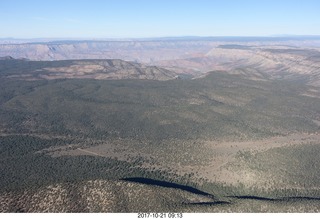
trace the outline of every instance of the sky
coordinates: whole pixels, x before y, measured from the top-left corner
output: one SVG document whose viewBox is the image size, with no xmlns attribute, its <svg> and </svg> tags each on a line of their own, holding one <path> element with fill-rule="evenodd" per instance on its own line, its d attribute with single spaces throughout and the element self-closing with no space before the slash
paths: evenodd
<svg viewBox="0 0 320 219">
<path fill-rule="evenodd" d="M 320 0 L 314 0 L 75 0 L 0 0 L 0 38 L 12 37 L 17 38 L 131 38 L 154 37 L 190 36 L 263 36 L 286 35 L 320 35 Z"/>
</svg>

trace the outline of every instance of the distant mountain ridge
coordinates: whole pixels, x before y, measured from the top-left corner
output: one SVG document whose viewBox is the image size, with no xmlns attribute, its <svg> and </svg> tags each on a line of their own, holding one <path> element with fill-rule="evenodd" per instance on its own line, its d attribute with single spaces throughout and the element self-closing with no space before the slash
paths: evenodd
<svg viewBox="0 0 320 219">
<path fill-rule="evenodd" d="M 154 66 L 148 66 L 133 62 L 129 62 L 117 59 L 95 60 L 75 60 L 53 61 L 31 61 L 15 59 L 11 57 L 6 57 L 1 59 L 0 60 L 0 77 L 5 78 L 13 78 L 29 80 L 50 79 L 75 78 L 83 79 L 85 78 L 109 80 L 120 79 L 136 79 L 159 80 L 170 80 L 176 78 L 176 74 L 174 72 Z"/>
<path fill-rule="evenodd" d="M 46 42 L 38 42 L 14 44 L 0 44 L 0 56 L 10 56 L 14 58 L 21 58 L 38 61 L 74 60 L 95 59 L 93 60 L 108 59 L 119 59 L 131 62 L 144 63 L 145 66 L 159 66 L 156 68 L 149 68 L 141 67 L 147 71 L 146 76 L 138 76 L 132 69 L 126 73 L 117 70 L 120 76 L 113 75 L 111 78 L 128 78 L 153 79 L 158 80 L 156 75 L 160 74 L 165 75 L 161 80 L 165 80 L 174 77 L 171 72 L 175 72 L 182 75 L 189 75 L 188 77 L 200 77 L 211 71 L 220 70 L 231 72 L 240 68 L 244 75 L 243 69 L 250 69 L 249 71 L 258 71 L 255 78 L 259 79 L 282 79 L 302 82 L 314 86 L 320 86 L 319 62 L 320 58 L 320 36 L 288 36 L 286 37 L 191 37 L 135 39 L 93 40 L 65 40 Z M 108 75 L 94 76 L 97 78 L 104 78 Z M 87 77 L 89 74 L 85 74 L 80 77 Z M 257 74 L 264 76 L 257 78 Z M 58 69 L 63 72 L 67 69 Z M 81 64 L 85 69 L 93 67 L 85 67 Z M 71 69 L 76 69 L 75 65 Z M 51 73 L 54 69 L 50 69 Z"/>
<path fill-rule="evenodd" d="M 3 56 L 5 57 L 0 57 L 0 60 L 13 60 L 14 58 L 10 56 Z"/>
</svg>

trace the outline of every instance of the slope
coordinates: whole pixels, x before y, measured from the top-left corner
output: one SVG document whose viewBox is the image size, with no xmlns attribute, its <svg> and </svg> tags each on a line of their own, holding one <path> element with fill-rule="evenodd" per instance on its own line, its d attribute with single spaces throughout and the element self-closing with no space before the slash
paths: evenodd
<svg viewBox="0 0 320 219">
<path fill-rule="evenodd" d="M 128 62 L 121 60 L 75 60 L 43 62 L 32 61 L 17 59 L 5 59 L 0 61 L 0 77 L 5 78 L 16 78 L 26 80 L 41 80 L 46 79 L 50 80 L 55 79 L 76 78 L 85 79 L 105 79 L 103 80 L 112 79 L 138 79 L 161 80 L 169 80 L 175 78 L 175 73 L 155 66 L 148 66 L 132 62 Z"/>
<path fill-rule="evenodd" d="M 4 77 L 0 82 L 1 93 L 0 100 L 0 167 L 1 177 L 0 182 L 1 194 L 10 194 L 17 191 L 20 202 L 34 196 L 27 191 L 67 183 L 77 186 L 82 182 L 100 180 L 113 182 L 125 178 L 144 178 L 189 186 L 207 193 L 214 195 L 214 201 L 231 201 L 236 205 L 198 205 L 182 206 L 181 203 L 188 199 L 179 199 L 167 197 L 153 202 L 165 207 L 171 203 L 180 203 L 174 208 L 189 211 L 281 211 L 280 205 L 284 211 L 314 211 L 320 194 L 318 170 L 319 142 L 319 88 L 309 86 L 299 82 L 271 79 L 259 80 L 247 78 L 246 74 L 255 74 L 244 69 L 239 75 L 220 71 L 211 72 L 205 77 L 192 80 L 125 80 L 63 79 L 29 81 Z M 39 67 L 24 68 L 26 75 Z M 143 187 L 148 191 L 158 191 L 153 187 Z M 306 208 L 298 209 L 298 204 L 303 204 Z M 175 198 L 177 191 L 170 190 Z M 31 62 L 40 66 L 43 62 Z M 263 200 L 267 205 L 259 205 Z M 77 209 L 68 204 L 69 209 Z M 127 181 L 124 187 L 131 186 Z M 118 211 L 115 207 L 109 211 Z M 248 208 L 253 203 L 255 208 Z"/>
</svg>

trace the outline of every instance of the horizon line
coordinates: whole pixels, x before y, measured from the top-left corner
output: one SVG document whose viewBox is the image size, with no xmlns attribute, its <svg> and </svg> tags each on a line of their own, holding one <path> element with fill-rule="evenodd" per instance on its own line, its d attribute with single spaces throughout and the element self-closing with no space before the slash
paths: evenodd
<svg viewBox="0 0 320 219">
<path fill-rule="evenodd" d="M 157 36 L 135 37 L 25 37 L 0 37 L 0 40 L 37 40 L 42 39 L 40 40 L 60 39 L 65 40 L 72 39 L 95 40 L 106 39 L 110 40 L 115 39 L 125 39 L 123 40 L 132 39 L 153 39 L 174 38 L 288 38 L 309 37 L 320 37 L 318 34 L 312 35 L 313 34 L 307 35 L 283 34 L 276 34 L 274 35 L 213 35 L 203 36 L 195 35 L 167 36 Z"/>
</svg>

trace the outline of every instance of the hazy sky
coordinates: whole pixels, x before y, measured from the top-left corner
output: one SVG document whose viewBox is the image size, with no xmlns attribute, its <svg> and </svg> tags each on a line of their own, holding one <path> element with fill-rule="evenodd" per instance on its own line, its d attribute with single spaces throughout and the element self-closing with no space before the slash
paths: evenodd
<svg viewBox="0 0 320 219">
<path fill-rule="evenodd" d="M 53 38 L 62 37 L 96 38 L 117 37 L 151 37 L 174 36 L 263 36 L 289 34 L 302 35 L 320 35 L 320 0 L 314 0 L 185 0 L 57 0 L 0 0 L 0 37 L 30 38 L 45 37 Z"/>
</svg>

